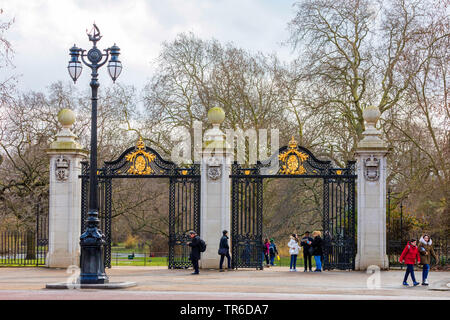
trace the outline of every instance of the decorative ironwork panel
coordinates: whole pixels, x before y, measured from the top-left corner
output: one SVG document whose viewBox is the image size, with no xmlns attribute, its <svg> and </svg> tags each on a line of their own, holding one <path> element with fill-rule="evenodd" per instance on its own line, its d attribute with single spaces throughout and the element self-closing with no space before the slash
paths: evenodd
<svg viewBox="0 0 450 320">
<path fill-rule="evenodd" d="M 324 249 L 324 262 L 323 264 L 324 270 L 337 269 L 345 270 L 355 268 L 356 244 L 356 236 L 355 229 L 356 225 L 355 194 L 355 177 L 348 175 L 354 173 L 354 162 L 349 162 L 347 168 L 343 169 L 336 169 L 336 171 L 341 171 L 336 178 L 324 178 L 324 213 L 323 222 L 324 240 L 325 244 Z"/>
<path fill-rule="evenodd" d="M 82 161 L 81 164 L 82 165 L 81 172 L 82 173 L 81 178 L 81 235 L 86 229 L 86 222 L 88 211 L 88 206 L 89 184 L 89 165 L 87 161 Z"/>
<path fill-rule="evenodd" d="M 102 168 L 98 170 L 98 180 L 99 186 L 98 195 L 100 230 L 104 235 L 105 239 L 104 254 L 105 267 L 111 267 L 111 243 L 112 237 L 111 233 L 112 213 L 112 180 L 118 178 L 170 178 L 169 193 L 169 268 L 187 268 L 192 265 L 189 259 L 190 248 L 187 243 L 190 239 L 186 233 L 190 230 L 195 230 L 200 236 L 200 164 L 195 164 L 185 167 L 180 167 L 170 161 L 165 160 L 153 149 L 146 146 L 140 138 L 135 147 L 129 148 L 113 161 L 107 161 Z M 86 231 L 86 220 L 88 212 L 89 177 L 89 166 L 88 162 L 82 162 L 81 232 Z"/>
<path fill-rule="evenodd" d="M 186 268 L 193 266 L 189 258 L 190 250 L 188 243 L 190 239 L 188 232 L 193 230 L 200 234 L 200 181 L 200 177 L 170 177 L 169 196 L 169 269 Z"/>
<path fill-rule="evenodd" d="M 355 269 L 356 244 L 355 175 L 355 161 L 348 161 L 346 168 L 331 168 L 331 162 L 317 159 L 310 151 L 305 148 L 298 146 L 296 141 L 292 138 L 288 146 L 283 147 L 269 159 L 251 166 L 245 167 L 236 163 L 232 167 L 232 230 L 232 260 L 234 268 L 262 267 L 262 223 L 263 195 L 262 182 L 264 178 L 314 178 L 323 179 L 323 209 L 324 257 L 324 269 Z M 279 160 L 277 170 L 270 167 L 274 162 Z"/>
<path fill-rule="evenodd" d="M 164 160 L 155 150 L 145 145 L 142 139 L 140 138 L 135 147 L 132 147 L 123 152 L 115 161 L 106 161 L 104 168 L 108 168 L 108 175 L 116 176 L 170 176 L 179 174 L 180 175 L 188 175 L 193 174 L 194 169 L 190 167 L 186 168 L 181 168 L 171 161 Z"/>
<path fill-rule="evenodd" d="M 231 233 L 232 255 L 232 268 L 254 268 L 263 269 L 262 228 L 262 211 L 263 205 L 262 178 L 234 177 L 232 180 L 232 228 Z M 236 174 L 240 169 L 240 164 L 233 164 L 231 173 Z"/>
<path fill-rule="evenodd" d="M 104 250 L 104 261 L 105 267 L 111 268 L 111 207 L 112 195 L 111 197 L 112 189 L 111 185 L 112 183 L 111 178 L 105 178 L 105 169 L 100 169 L 98 177 L 98 218 L 100 221 L 99 226 L 99 230 L 104 236 L 105 241 Z M 82 182 L 81 189 L 81 235 L 85 232 L 87 227 L 86 220 L 88 216 L 89 182 L 89 164 L 86 162 L 82 162 L 82 173 L 81 178 Z"/>
<path fill-rule="evenodd" d="M 100 198 L 98 202 L 99 206 L 100 231 L 103 233 L 105 242 L 104 249 L 104 261 L 105 267 L 111 268 L 111 256 L 112 258 L 111 249 L 111 227 L 112 213 L 111 209 L 112 205 L 112 178 L 103 178 L 100 174 L 99 179 L 99 194 Z M 105 171 L 104 174 L 108 174 Z"/>
<path fill-rule="evenodd" d="M 256 165 L 265 170 L 259 170 L 266 172 L 270 175 L 279 176 L 289 175 L 296 176 L 304 175 L 309 176 L 316 176 L 330 174 L 331 165 L 331 161 L 323 161 L 316 158 L 311 151 L 303 147 L 297 145 L 297 143 L 292 136 L 288 146 L 285 146 L 279 149 L 277 153 L 273 154 L 270 158 Z M 278 162 L 277 172 L 270 168 L 272 163 L 276 163 L 277 160 Z M 247 169 L 241 168 L 243 172 Z"/>
</svg>

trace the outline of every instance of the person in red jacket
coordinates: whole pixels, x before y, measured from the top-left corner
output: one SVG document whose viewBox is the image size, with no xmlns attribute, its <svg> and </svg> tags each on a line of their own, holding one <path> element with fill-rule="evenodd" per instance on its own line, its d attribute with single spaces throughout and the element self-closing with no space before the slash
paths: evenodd
<svg viewBox="0 0 450 320">
<path fill-rule="evenodd" d="M 416 262 L 420 263 L 420 256 L 418 248 L 416 245 L 416 241 L 415 239 L 411 239 L 403 251 L 399 259 L 400 264 L 401 263 L 406 263 L 407 269 L 406 267 L 406 272 L 404 278 L 403 284 L 404 286 L 408 286 L 407 280 L 410 273 L 413 281 L 413 285 L 416 286 L 420 283 L 416 281 L 414 273 L 414 265 Z"/>
</svg>

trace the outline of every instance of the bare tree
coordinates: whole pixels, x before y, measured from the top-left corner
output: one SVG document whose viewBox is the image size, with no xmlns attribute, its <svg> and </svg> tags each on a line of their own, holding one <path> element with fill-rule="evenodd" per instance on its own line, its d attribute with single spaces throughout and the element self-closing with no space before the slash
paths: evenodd
<svg viewBox="0 0 450 320">
<path fill-rule="evenodd" d="M 348 1 L 313 0 L 296 3 L 297 13 L 289 25 L 291 32 L 289 43 L 300 52 L 298 76 L 300 80 L 299 85 L 308 92 L 310 105 L 321 118 L 321 122 L 326 122 L 331 128 L 336 138 L 332 143 L 334 148 L 348 158 L 361 138 L 364 127 L 362 112 L 365 106 L 371 104 L 378 106 L 382 113 L 396 105 L 405 94 L 415 76 L 420 72 L 429 57 L 428 53 L 433 44 L 449 36 L 447 29 L 436 29 L 430 42 L 419 45 L 421 38 L 427 35 L 435 23 L 424 18 L 433 8 L 433 1 L 408 1 L 398 0 L 376 3 L 368 0 Z M 350 139 L 351 143 L 342 143 Z"/>
<path fill-rule="evenodd" d="M 0 70 L 6 70 L 13 68 L 12 60 L 14 52 L 12 45 L 8 40 L 6 36 L 6 33 L 14 23 L 14 19 L 4 21 L 3 17 L 4 13 L 3 9 L 0 7 Z M 13 74 L 7 74 L 3 71 L 0 80 L 0 105 L 2 105 L 12 98 L 13 90 L 14 92 L 14 85 L 16 82 L 16 76 Z"/>
</svg>

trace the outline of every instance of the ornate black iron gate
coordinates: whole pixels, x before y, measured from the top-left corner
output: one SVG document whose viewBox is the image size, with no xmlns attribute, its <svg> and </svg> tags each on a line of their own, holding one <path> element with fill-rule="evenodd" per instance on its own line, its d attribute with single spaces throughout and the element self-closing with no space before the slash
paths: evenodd
<svg viewBox="0 0 450 320">
<path fill-rule="evenodd" d="M 232 166 L 232 226 L 231 230 L 232 248 L 232 268 L 253 268 L 262 269 L 262 260 L 263 254 L 262 245 L 263 191 L 262 178 L 258 177 L 248 177 L 250 173 L 258 175 L 259 168 L 245 169 L 241 168 L 237 163 Z"/>
<path fill-rule="evenodd" d="M 340 169 L 329 169 L 328 174 L 323 177 L 324 184 L 323 207 L 323 227 L 325 244 L 324 251 L 324 270 L 339 269 L 343 270 L 350 269 L 355 270 L 356 240 L 356 219 L 355 184 L 355 161 L 349 161 L 346 168 Z"/>
<path fill-rule="evenodd" d="M 232 213 L 231 217 L 232 223 L 231 239 L 232 245 L 232 262 L 233 268 L 263 268 L 263 251 L 262 247 L 263 239 L 263 178 L 314 178 L 323 180 L 323 213 L 322 222 L 324 245 L 323 267 L 325 270 L 332 269 L 355 269 L 356 241 L 355 229 L 356 225 L 355 180 L 355 161 L 348 161 L 346 168 L 331 168 L 331 162 L 318 160 L 310 151 L 297 145 L 296 141 L 292 139 L 288 146 L 283 147 L 268 160 L 249 167 L 245 167 L 237 163 L 232 164 Z"/>
<path fill-rule="evenodd" d="M 194 164 L 187 167 L 180 167 L 170 161 L 165 160 L 152 148 L 146 146 L 140 138 L 136 146 L 128 149 L 119 156 L 117 160 L 107 162 L 98 172 L 99 186 L 99 209 L 100 229 L 104 234 L 105 238 L 104 255 L 105 267 L 111 267 L 112 184 L 112 179 L 127 178 L 169 178 L 169 247 L 168 268 L 187 268 L 191 266 L 189 258 L 189 249 L 187 242 L 189 238 L 187 234 L 189 230 L 194 230 L 200 235 L 200 164 Z M 88 162 L 82 162 L 81 233 L 85 231 L 86 227 L 85 222 L 88 210 L 89 178 L 89 166 Z"/>
</svg>

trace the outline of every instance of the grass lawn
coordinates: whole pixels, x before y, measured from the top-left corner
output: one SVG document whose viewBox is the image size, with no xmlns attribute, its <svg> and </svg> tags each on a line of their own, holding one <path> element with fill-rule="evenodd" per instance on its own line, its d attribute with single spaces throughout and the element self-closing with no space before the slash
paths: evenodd
<svg viewBox="0 0 450 320">
<path fill-rule="evenodd" d="M 111 261 L 112 266 L 168 266 L 167 257 L 146 257 L 144 262 L 144 257 L 136 257 L 132 259 L 123 258 L 123 257 L 119 258 L 115 258 L 114 255 Z M 289 267 L 290 263 L 290 257 L 280 257 L 280 260 L 275 259 L 275 267 Z M 303 258 L 299 259 L 298 257 L 297 262 L 297 268 L 303 268 Z M 315 263 L 313 258 L 312 263 L 313 268 L 315 268 Z"/>
<path fill-rule="evenodd" d="M 145 261 L 143 257 L 136 257 L 132 259 L 122 258 L 124 257 L 118 258 L 114 257 L 114 254 L 113 257 L 111 261 L 111 265 L 114 266 L 166 266 L 168 265 L 167 261 L 167 257 L 145 257 Z"/>
<path fill-rule="evenodd" d="M 112 254 L 111 265 L 114 266 L 167 266 L 168 264 L 167 257 L 148 257 L 148 252 L 143 252 L 138 250 L 126 249 L 123 247 L 112 247 Z M 281 256 L 279 261 L 275 258 L 275 267 L 289 267 L 290 263 L 290 256 Z M 134 252 L 136 254 L 140 253 L 144 254 L 145 253 L 147 257 L 134 257 L 133 259 L 129 259 L 126 257 Z M 299 268 L 303 267 L 303 256 L 299 254 L 297 261 L 297 267 Z M 315 262 L 312 258 L 312 265 L 315 269 Z M 120 253 L 120 256 L 116 255 Z M 265 266 L 265 260 L 264 263 Z"/>
<path fill-rule="evenodd" d="M 3 267 L 34 267 L 38 266 L 41 267 L 46 265 L 44 264 L 41 259 L 38 264 L 35 262 L 28 262 L 28 261 L 25 263 L 4 263 L 0 264 L 0 268 Z"/>
<path fill-rule="evenodd" d="M 276 268 L 276 266 L 290 267 L 290 256 L 280 256 L 280 260 L 276 260 L 278 259 L 276 257 L 274 263 Z M 302 254 L 297 257 L 297 262 L 296 264 L 297 268 L 301 268 L 304 266 L 304 262 Z M 314 269 L 316 265 L 315 264 L 314 258 L 312 258 L 312 266 Z M 265 262 L 264 260 L 264 264 L 265 266 Z"/>
</svg>

